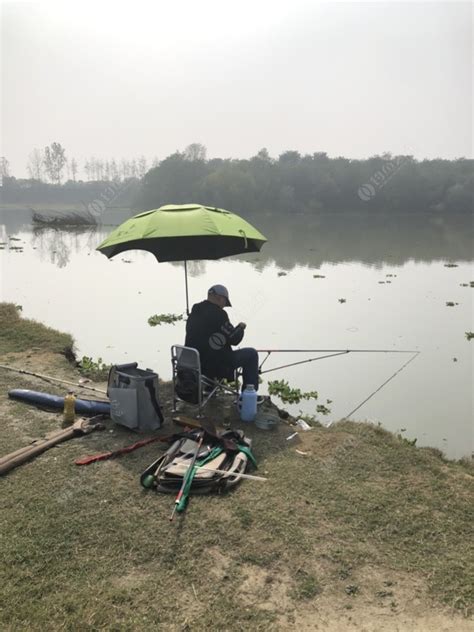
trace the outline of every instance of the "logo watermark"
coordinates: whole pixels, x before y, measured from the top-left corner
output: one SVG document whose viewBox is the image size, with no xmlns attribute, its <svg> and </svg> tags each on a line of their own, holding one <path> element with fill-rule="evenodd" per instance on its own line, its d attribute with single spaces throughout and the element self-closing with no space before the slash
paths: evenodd
<svg viewBox="0 0 474 632">
<path fill-rule="evenodd" d="M 131 184 L 130 180 L 125 183 L 121 182 L 109 182 L 107 185 L 95 199 L 88 203 L 82 202 L 85 207 L 87 212 L 97 218 L 103 214 L 107 206 L 114 202 Z"/>
<path fill-rule="evenodd" d="M 360 186 L 358 190 L 358 196 L 362 201 L 366 202 L 375 197 L 378 191 L 382 189 L 393 176 L 398 172 L 405 162 L 407 162 L 408 158 L 404 156 L 399 156 L 386 161 L 382 168 L 376 171 L 371 177 L 368 182 Z"/>
</svg>

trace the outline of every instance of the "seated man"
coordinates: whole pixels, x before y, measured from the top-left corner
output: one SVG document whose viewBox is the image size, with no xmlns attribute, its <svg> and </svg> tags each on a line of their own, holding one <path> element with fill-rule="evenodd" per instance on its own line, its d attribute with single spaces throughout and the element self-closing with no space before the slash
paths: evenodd
<svg viewBox="0 0 474 632">
<path fill-rule="evenodd" d="M 223 285 L 214 285 L 209 289 L 207 299 L 199 303 L 194 304 L 186 324 L 186 336 L 185 345 L 198 349 L 200 356 L 202 373 L 209 378 L 225 378 L 232 380 L 234 376 L 234 370 L 241 366 L 243 370 L 243 383 L 242 390 L 244 390 L 247 384 L 253 384 L 258 391 L 258 352 L 253 348 L 244 348 L 233 351 L 231 347 L 240 343 L 243 337 L 246 324 L 241 322 L 234 329 L 223 307 L 231 306 L 228 291 Z"/>
</svg>

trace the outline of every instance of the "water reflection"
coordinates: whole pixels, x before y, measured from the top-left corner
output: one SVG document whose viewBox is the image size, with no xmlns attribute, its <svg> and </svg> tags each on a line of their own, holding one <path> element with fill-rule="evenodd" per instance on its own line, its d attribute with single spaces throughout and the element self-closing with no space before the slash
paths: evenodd
<svg viewBox="0 0 474 632">
<path fill-rule="evenodd" d="M 274 261 L 284 270 L 291 270 L 296 265 L 307 265 L 316 269 L 325 263 L 334 263 L 357 261 L 373 266 L 388 264 L 398 266 L 411 259 L 418 262 L 447 259 L 471 261 L 473 257 L 473 239 L 474 235 L 472 217 L 452 216 L 444 218 L 423 214 L 396 216 L 334 214 L 332 215 L 310 216 L 296 215 L 290 218 L 260 218 L 256 221 L 259 228 L 268 238 L 268 242 L 257 257 L 261 262 Z"/>
<path fill-rule="evenodd" d="M 89 253 L 96 248 L 97 242 L 97 227 L 92 226 L 90 227 L 79 227 L 75 228 L 69 227 L 65 230 L 55 228 L 37 227 L 33 227 L 31 243 L 32 248 L 37 250 L 41 261 L 47 261 L 61 268 L 67 267 L 72 253 L 77 253 L 85 250 Z"/>
<path fill-rule="evenodd" d="M 471 261 L 473 257 L 474 229 L 472 216 L 458 215 L 411 214 L 392 216 L 388 215 L 343 213 L 327 215 L 251 216 L 245 218 L 257 226 L 269 239 L 260 253 L 240 255 L 235 258 L 252 262 L 256 271 L 263 271 L 268 265 L 276 263 L 282 270 L 290 271 L 297 266 L 307 266 L 317 269 L 326 263 L 357 261 L 370 266 L 381 267 L 385 265 L 399 266 L 410 260 L 417 262 L 428 262 L 439 260 Z M 61 267 L 67 266 L 72 252 L 78 252 L 86 248 L 92 251 L 110 233 L 113 228 L 131 215 L 132 211 L 109 211 L 101 218 L 103 223 L 98 226 L 70 228 L 63 230 L 43 228 L 33 229 L 34 247 L 38 248 L 42 257 L 48 256 L 50 261 Z M 22 230 L 31 231 L 31 211 L 5 211 L 0 209 L 0 241 L 6 241 Z M 205 262 L 191 262 L 188 269 L 191 276 L 198 276 L 205 271 Z"/>
</svg>

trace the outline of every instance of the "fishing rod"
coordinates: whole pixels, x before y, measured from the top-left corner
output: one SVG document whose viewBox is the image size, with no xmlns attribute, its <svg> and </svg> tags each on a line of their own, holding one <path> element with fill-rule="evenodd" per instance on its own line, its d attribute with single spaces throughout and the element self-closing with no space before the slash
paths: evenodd
<svg viewBox="0 0 474 632">
<path fill-rule="evenodd" d="M 376 389 L 350 412 L 341 419 L 347 419 L 358 410 L 385 386 L 408 366 L 412 361 L 416 359 L 421 352 L 418 350 L 405 350 L 367 349 L 325 350 L 322 349 L 304 350 L 299 349 L 295 350 L 281 349 L 275 349 L 267 350 L 259 350 L 260 353 L 268 353 L 260 365 L 259 370 L 260 374 L 266 373 L 280 369 L 298 365 L 340 355 L 352 353 L 387 353 L 412 354 L 412 356 L 398 369 Z M 271 353 L 327 353 L 325 355 L 276 367 L 262 371 L 261 368 L 266 360 L 270 357 Z M 333 422 L 327 425 L 330 426 Z"/>
<path fill-rule="evenodd" d="M 0 369 L 8 370 L 14 372 L 27 375 L 32 376 L 51 382 L 56 382 L 73 386 L 77 388 L 85 389 L 99 393 L 104 395 L 108 395 L 105 390 L 94 387 L 89 386 L 85 384 L 81 384 L 67 380 L 62 379 L 51 376 L 41 374 L 23 369 L 18 369 L 18 368 L 5 365 L 0 365 Z"/>
<path fill-rule="evenodd" d="M 349 413 L 342 418 L 344 419 L 349 419 L 349 417 L 366 403 L 370 399 L 395 377 L 418 356 L 420 352 L 418 351 L 413 353 L 415 354 L 396 371 L 365 399 L 355 408 Z"/>
<path fill-rule="evenodd" d="M 260 364 L 259 369 L 259 373 L 262 374 L 277 370 L 328 358 L 351 353 L 398 353 L 407 354 L 405 353 L 417 354 L 421 352 L 414 350 L 399 350 L 377 349 L 258 349 L 258 353 L 266 353 L 267 355 Z M 262 371 L 262 366 L 272 353 L 325 353 L 326 355 L 316 357 L 283 365 Z"/>
</svg>

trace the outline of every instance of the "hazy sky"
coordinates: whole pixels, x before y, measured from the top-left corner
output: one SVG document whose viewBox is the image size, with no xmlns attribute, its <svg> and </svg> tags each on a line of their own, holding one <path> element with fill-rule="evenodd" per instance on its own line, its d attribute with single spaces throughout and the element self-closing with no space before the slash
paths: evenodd
<svg viewBox="0 0 474 632">
<path fill-rule="evenodd" d="M 66 147 L 67 155 L 82 161 L 87 157 L 162 157 L 195 141 L 207 145 L 209 156 L 249 157 L 265 146 L 274 157 L 287 148 L 304 152 L 325 151 L 332 156 L 364 157 L 386 151 L 425 157 L 447 157 L 472 156 L 472 7 L 467 2 L 319 2 L 302 0 L 200 1 L 97 2 L 2 2 L 2 154 L 8 158 L 14 175 L 25 176 L 28 152 L 57 140 Z"/>
</svg>

